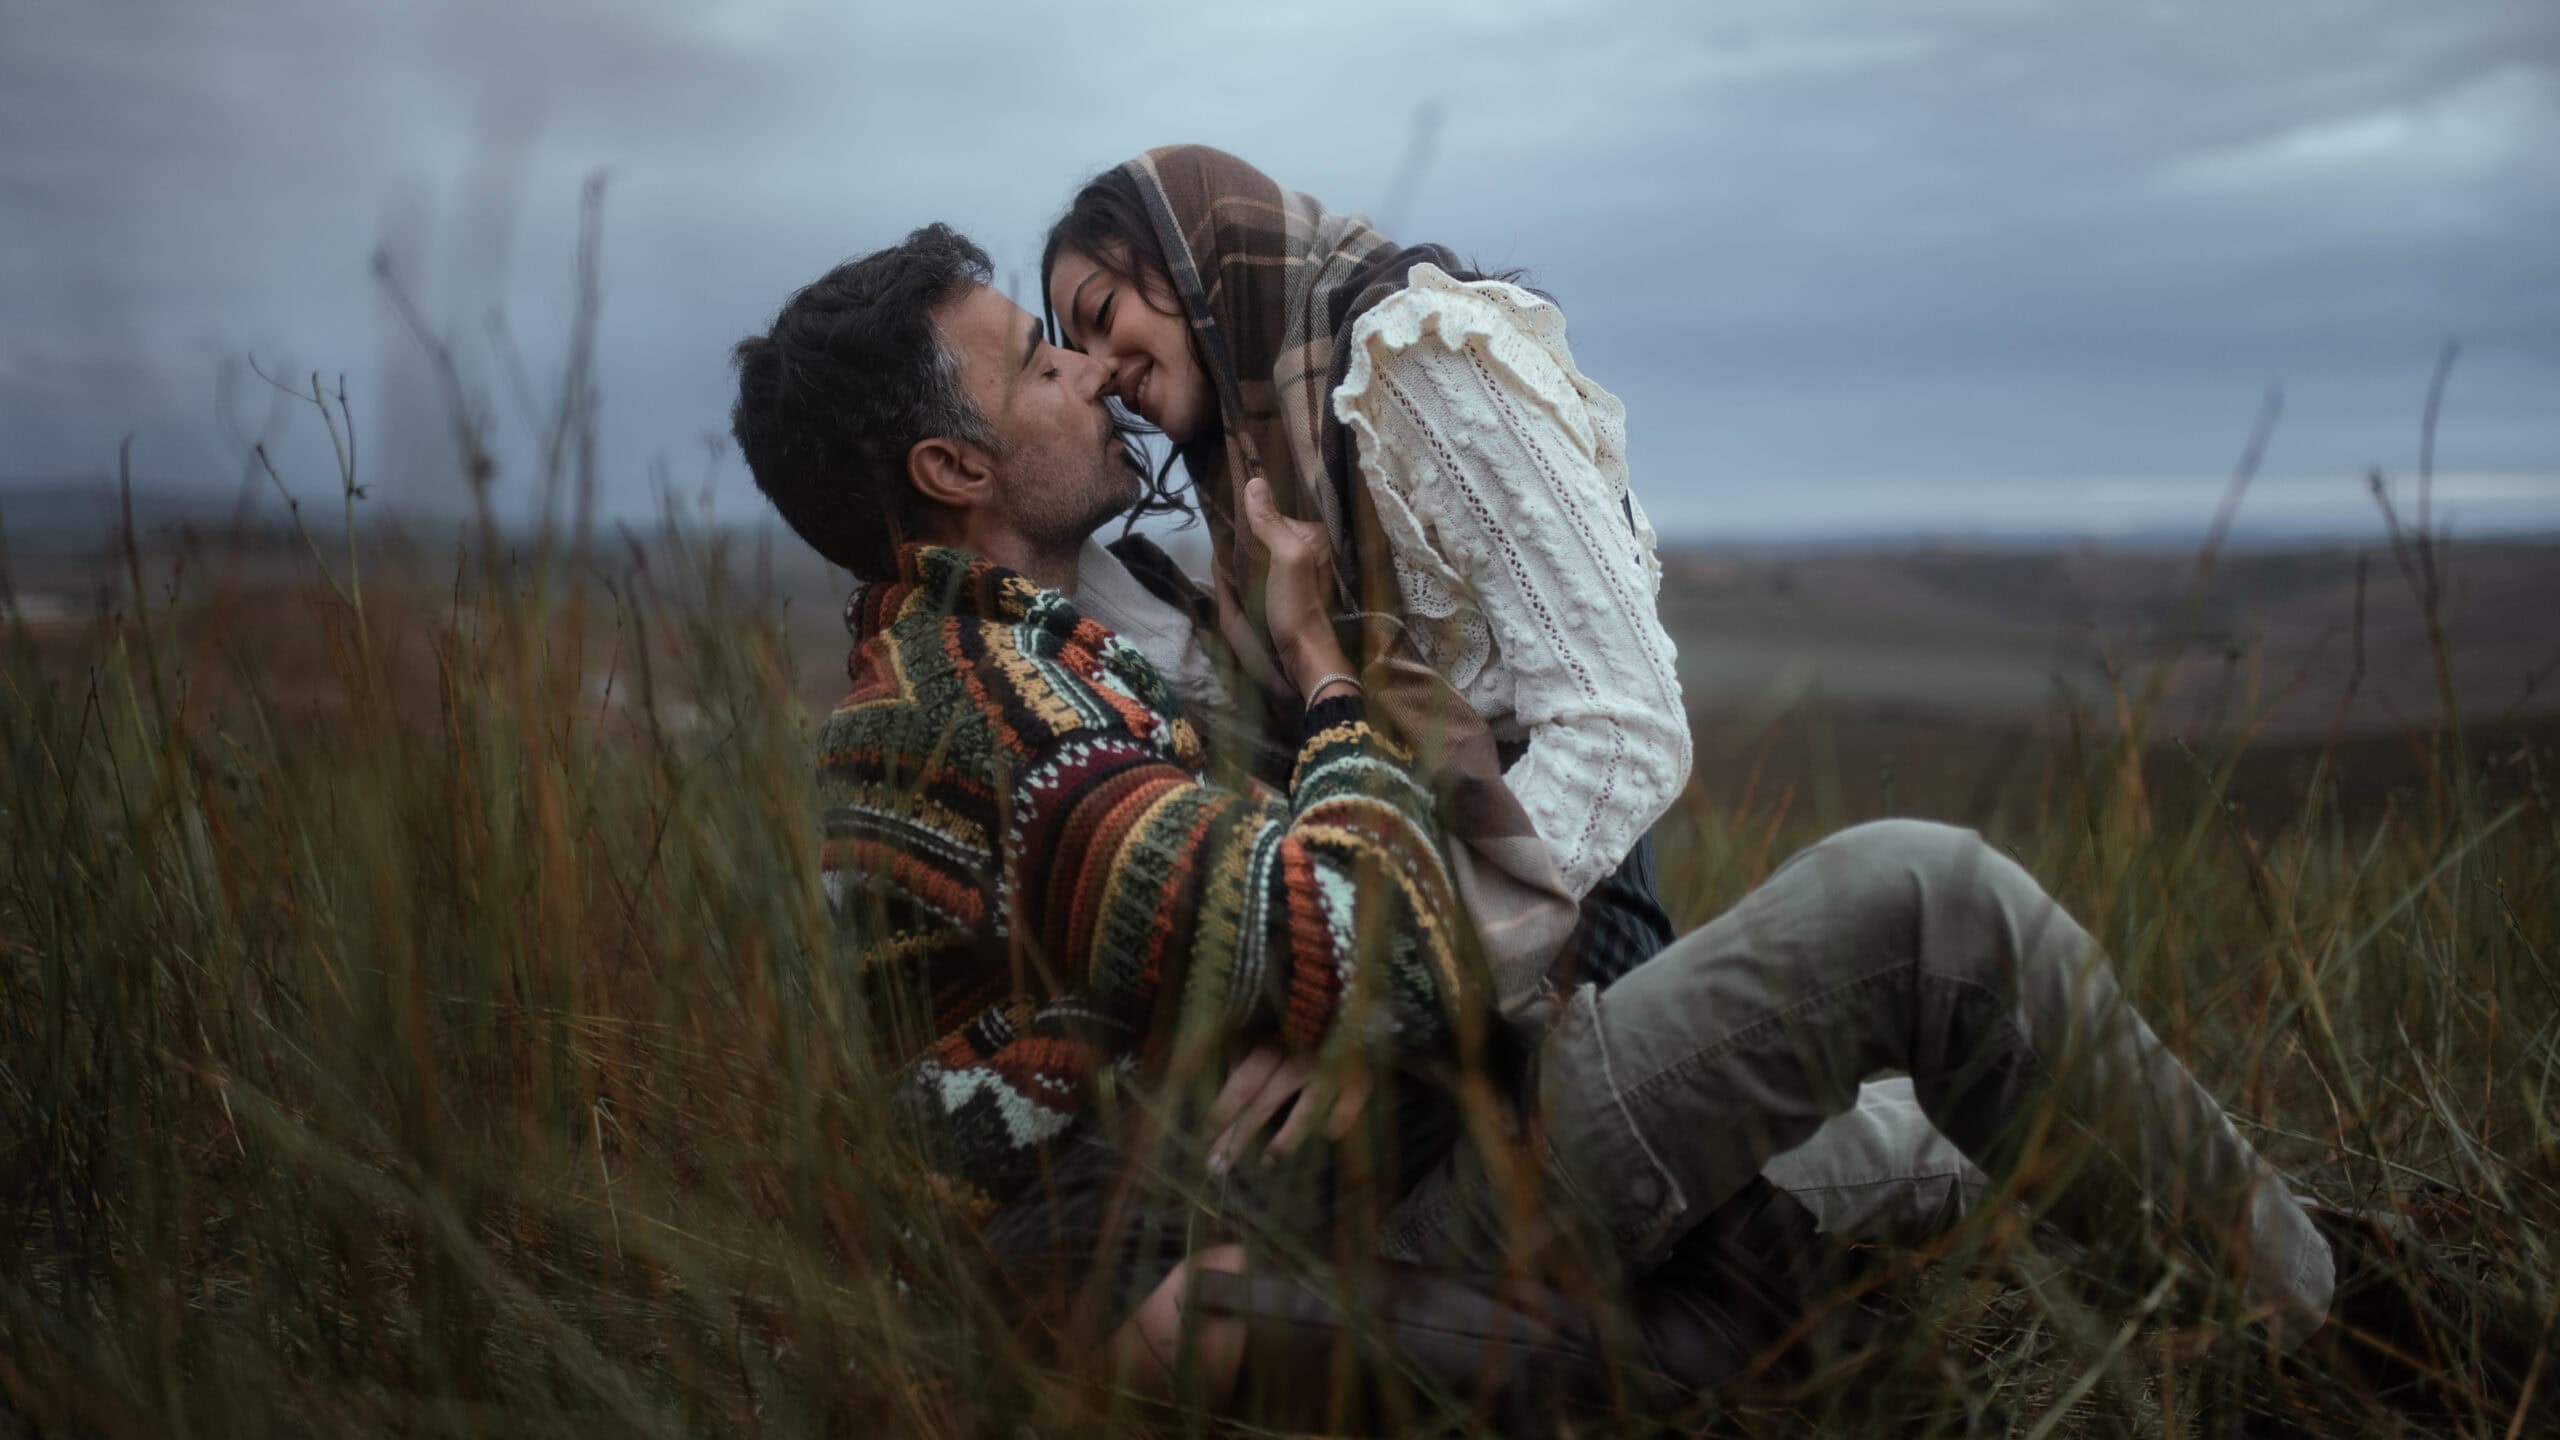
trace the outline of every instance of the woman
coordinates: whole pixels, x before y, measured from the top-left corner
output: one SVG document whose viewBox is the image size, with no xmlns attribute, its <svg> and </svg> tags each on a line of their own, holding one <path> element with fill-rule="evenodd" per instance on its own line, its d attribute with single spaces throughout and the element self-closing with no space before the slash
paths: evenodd
<svg viewBox="0 0 2560 1440">
<path fill-rule="evenodd" d="M 1220 150 L 1187 145 L 1152 151 L 1091 180 L 1049 234 L 1042 265 L 1043 297 L 1060 340 L 1112 363 L 1122 407 L 1172 440 L 1212 530 L 1214 622 L 1263 693 L 1293 707 L 1295 697 L 1246 601 L 1262 589 L 1245 496 L 1253 478 L 1290 518 L 1323 522 L 1342 616 L 1357 623 L 1371 718 L 1398 728 L 1441 790 L 1456 847 L 1452 866 L 1507 1014 L 1533 1026 L 1577 983 L 1608 984 L 1673 939 L 1655 892 L 1649 829 L 1685 783 L 1692 752 L 1670 644 L 1655 609 L 1654 535 L 1627 489 L 1623 407 L 1575 366 L 1556 305 L 1505 278 L 1478 274 L 1441 247 L 1400 248 L 1356 216 L 1337 216 Z M 1812 1243 L 1809 1217 L 1764 1182 L 1753 1181 L 1631 1296 L 1650 1362 L 1695 1388 L 1741 1363 L 1740 1337 L 1784 1333 L 1802 1312 L 1783 1276 Z M 1363 1306 L 1411 1348 L 1437 1336 L 1434 1367 L 1473 1377 L 1492 1332 L 1542 1328 L 1522 1294 L 1490 1304 L 1478 1278 L 1403 1269 Z M 1327 1298 L 1306 1299 L 1286 1270 L 1233 1280 L 1242 1252 L 1193 1257 L 1208 1312 L 1256 1315 L 1257 1366 L 1292 1389 L 1292 1349 L 1330 1355 Z M 1258 1054 L 1237 1068 L 1213 1111 L 1213 1157 L 1246 1149 L 1304 1079 L 1250 1090 Z M 1417 1164 L 1449 1148 L 1427 1096 L 1398 1095 L 1390 1154 Z M 1177 1271 L 1130 1322 L 1159 1354 L 1173 1342 Z M 1242 1335 L 1213 1328 L 1193 1340 L 1232 1379 Z M 1550 1344 L 1568 1374 L 1601 1375 L 1591 1359 Z M 1554 1379 L 1532 1364 L 1511 1378 L 1532 1390 Z M 1154 508 L 1177 506 L 1158 475 Z"/>
<path fill-rule="evenodd" d="M 1246 616 L 1253 568 L 1238 496 L 1259 473 L 1291 517 L 1321 519 L 1334 542 L 1343 611 L 1360 621 L 1373 706 L 1426 751 L 1458 844 L 1457 873 L 1509 1013 L 1534 1020 L 1573 982 L 1608 982 L 1671 940 L 1655 891 L 1649 829 L 1685 783 L 1692 753 L 1670 643 L 1655 610 L 1654 535 L 1626 485 L 1623 406 L 1575 367 L 1556 305 L 1506 279 L 1476 274 L 1439 246 L 1400 248 L 1357 216 L 1335 215 L 1233 156 L 1203 146 L 1154 150 L 1089 182 L 1050 234 L 1043 259 L 1043 294 L 1061 339 L 1116 365 L 1121 403 L 1173 441 L 1212 528 L 1219 625 L 1250 670 L 1269 680 L 1268 643 Z"/>
</svg>

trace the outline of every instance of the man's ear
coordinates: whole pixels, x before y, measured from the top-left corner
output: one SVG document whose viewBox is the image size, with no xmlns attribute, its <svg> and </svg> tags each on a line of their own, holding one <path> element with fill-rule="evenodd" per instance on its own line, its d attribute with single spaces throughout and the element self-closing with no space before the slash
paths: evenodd
<svg viewBox="0 0 2560 1440">
<path fill-rule="evenodd" d="M 920 497 L 930 504 L 960 510 L 983 507 L 995 499 L 992 458 L 978 446 L 944 437 L 931 437 L 917 442 L 908 453 L 908 477 Z"/>
</svg>

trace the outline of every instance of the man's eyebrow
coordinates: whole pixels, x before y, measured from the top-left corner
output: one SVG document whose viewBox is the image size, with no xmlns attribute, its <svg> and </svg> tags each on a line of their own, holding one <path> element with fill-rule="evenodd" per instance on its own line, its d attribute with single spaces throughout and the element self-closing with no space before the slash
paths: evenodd
<svg viewBox="0 0 2560 1440">
<path fill-rule="evenodd" d="M 1043 337 L 1042 326 L 1036 317 L 1030 320 L 1028 327 L 1028 337 L 1025 350 L 1017 367 L 1018 371 L 1028 367 L 1035 355 Z"/>
</svg>

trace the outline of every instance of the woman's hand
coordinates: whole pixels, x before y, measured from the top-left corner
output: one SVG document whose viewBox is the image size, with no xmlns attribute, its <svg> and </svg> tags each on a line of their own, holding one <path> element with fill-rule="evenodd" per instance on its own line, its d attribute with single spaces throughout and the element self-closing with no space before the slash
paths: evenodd
<svg viewBox="0 0 2560 1440">
<path fill-rule="evenodd" d="M 1270 1121 L 1285 1104 L 1291 1107 L 1288 1117 L 1262 1154 L 1263 1164 L 1270 1165 L 1294 1151 L 1322 1121 L 1324 1136 L 1337 1142 L 1352 1131 L 1372 1091 L 1367 1069 L 1352 1064 L 1327 1078 L 1313 1057 L 1291 1055 L 1274 1044 L 1255 1047 L 1230 1073 L 1211 1108 L 1207 1125 L 1214 1135 L 1206 1162 L 1211 1174 L 1222 1174 L 1253 1153 Z"/>
<path fill-rule="evenodd" d="M 1307 692 L 1310 684 L 1322 676 L 1352 671 L 1333 631 L 1331 617 L 1334 588 L 1331 539 L 1321 522 L 1292 520 L 1278 512 L 1265 479 L 1255 475 L 1245 486 L 1244 512 L 1252 538 L 1263 559 L 1264 622 L 1277 655 L 1292 684 L 1309 703 L 1321 697 Z"/>
</svg>

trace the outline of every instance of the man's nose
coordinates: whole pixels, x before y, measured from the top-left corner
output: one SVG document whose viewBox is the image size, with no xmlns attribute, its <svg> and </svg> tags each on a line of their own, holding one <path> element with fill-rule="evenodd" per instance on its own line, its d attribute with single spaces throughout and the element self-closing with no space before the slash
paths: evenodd
<svg viewBox="0 0 2560 1440">
<path fill-rule="evenodd" d="M 1117 360 L 1087 356 L 1093 367 L 1093 385 L 1092 398 L 1098 402 L 1109 398 L 1117 389 L 1119 364 Z"/>
</svg>

